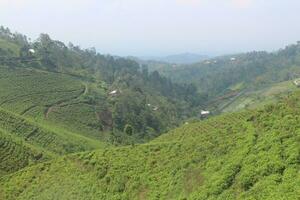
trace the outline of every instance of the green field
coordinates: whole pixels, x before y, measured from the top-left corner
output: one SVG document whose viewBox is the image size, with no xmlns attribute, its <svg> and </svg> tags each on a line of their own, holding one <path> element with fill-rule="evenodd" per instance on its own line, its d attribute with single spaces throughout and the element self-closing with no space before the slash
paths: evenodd
<svg viewBox="0 0 300 200">
<path fill-rule="evenodd" d="M 120 147 L 70 155 L 30 167 L 0 179 L 0 197 L 7 199 L 134 199 L 286 199 L 297 199 L 300 195 L 300 141 L 299 116 L 300 109 L 299 93 L 282 102 L 277 105 L 269 105 L 260 110 L 243 112 L 218 116 L 201 122 L 185 125 L 162 136 L 147 144 Z"/>
</svg>

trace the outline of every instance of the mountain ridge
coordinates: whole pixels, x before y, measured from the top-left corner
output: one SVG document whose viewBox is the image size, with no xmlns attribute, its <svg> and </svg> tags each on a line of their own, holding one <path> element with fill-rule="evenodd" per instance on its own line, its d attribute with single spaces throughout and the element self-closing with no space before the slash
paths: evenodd
<svg viewBox="0 0 300 200">
<path fill-rule="evenodd" d="M 191 64 L 199 62 L 205 60 L 209 58 L 209 56 L 192 53 L 183 53 L 179 54 L 176 54 L 170 55 L 163 57 L 150 56 L 146 57 L 139 57 L 139 59 L 146 61 L 152 61 L 163 62 L 171 64 Z"/>
</svg>

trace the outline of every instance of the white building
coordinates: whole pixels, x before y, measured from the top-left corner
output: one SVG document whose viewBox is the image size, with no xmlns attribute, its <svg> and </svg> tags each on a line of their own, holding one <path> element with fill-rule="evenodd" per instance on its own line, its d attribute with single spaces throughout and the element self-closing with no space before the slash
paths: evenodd
<svg viewBox="0 0 300 200">
<path fill-rule="evenodd" d="M 292 82 L 298 87 L 300 87 L 300 79 L 297 79 Z"/>
<path fill-rule="evenodd" d="M 34 51 L 36 50 L 32 49 L 27 50 L 30 52 L 28 53 L 34 54 L 36 52 Z"/>
<path fill-rule="evenodd" d="M 115 95 L 119 92 L 116 90 L 114 90 L 110 92 L 109 95 Z"/>
<path fill-rule="evenodd" d="M 210 111 L 207 111 L 201 110 L 201 115 L 204 116 L 211 114 L 210 113 Z"/>
</svg>

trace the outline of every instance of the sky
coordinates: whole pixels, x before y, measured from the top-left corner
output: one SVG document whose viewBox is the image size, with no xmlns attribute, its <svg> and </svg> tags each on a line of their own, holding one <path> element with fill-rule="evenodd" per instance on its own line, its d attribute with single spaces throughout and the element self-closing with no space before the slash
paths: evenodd
<svg viewBox="0 0 300 200">
<path fill-rule="evenodd" d="M 300 0 L 165 0 L 43 0 L 0 0 L 0 24 L 13 30 L 24 34 L 35 40 L 40 33 L 47 33 L 54 39 L 62 41 L 66 43 L 71 42 L 84 48 L 95 47 L 99 53 L 126 56 L 163 56 L 187 52 L 210 55 L 217 55 L 244 52 L 256 50 L 262 50 L 273 51 L 300 40 L 299 10 Z"/>
</svg>

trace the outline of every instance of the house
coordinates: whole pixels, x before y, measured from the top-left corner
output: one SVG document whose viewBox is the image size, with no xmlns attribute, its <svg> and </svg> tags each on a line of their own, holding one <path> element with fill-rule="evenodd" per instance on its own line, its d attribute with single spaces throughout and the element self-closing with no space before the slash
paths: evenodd
<svg viewBox="0 0 300 200">
<path fill-rule="evenodd" d="M 116 95 L 118 92 L 118 90 L 114 90 L 110 92 L 109 95 Z"/>
<path fill-rule="evenodd" d="M 159 109 L 156 105 L 153 109 L 153 111 L 157 111 Z"/>
<path fill-rule="evenodd" d="M 200 114 L 202 115 L 200 116 L 206 116 L 210 114 L 210 111 L 207 111 L 201 110 Z"/>
<path fill-rule="evenodd" d="M 28 52 L 32 54 L 36 53 L 35 52 L 35 50 L 33 49 L 29 49 Z"/>
<path fill-rule="evenodd" d="M 300 79 L 297 79 L 292 82 L 298 87 L 300 87 Z"/>
<path fill-rule="evenodd" d="M 233 57 L 229 59 L 232 61 L 236 61 L 236 59 L 237 58 Z"/>
</svg>

